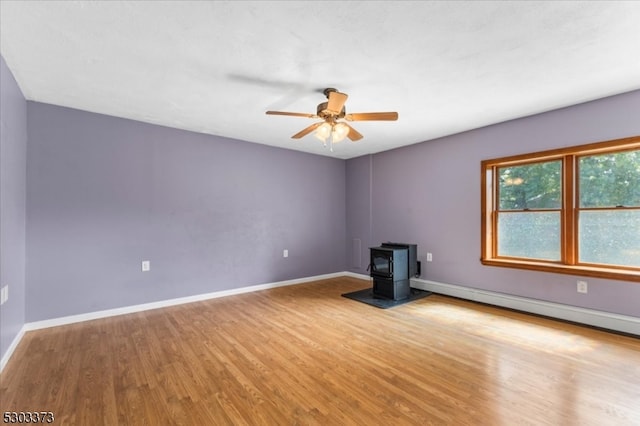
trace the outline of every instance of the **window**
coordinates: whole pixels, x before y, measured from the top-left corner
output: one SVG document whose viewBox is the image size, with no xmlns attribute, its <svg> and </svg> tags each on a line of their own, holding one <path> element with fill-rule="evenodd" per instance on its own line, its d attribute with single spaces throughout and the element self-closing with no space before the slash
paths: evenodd
<svg viewBox="0 0 640 426">
<path fill-rule="evenodd" d="M 482 161 L 482 263 L 487 265 L 529 269 L 636 281 L 640 282 L 640 136 L 569 148 Z"/>
</svg>

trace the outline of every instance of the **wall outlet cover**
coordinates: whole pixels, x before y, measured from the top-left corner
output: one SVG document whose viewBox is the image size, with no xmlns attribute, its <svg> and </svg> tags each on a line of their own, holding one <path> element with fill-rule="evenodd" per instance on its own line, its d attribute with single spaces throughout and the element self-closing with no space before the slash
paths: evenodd
<svg viewBox="0 0 640 426">
<path fill-rule="evenodd" d="M 577 281 L 577 292 L 580 293 L 587 293 L 588 291 L 588 283 L 585 281 Z"/>
</svg>

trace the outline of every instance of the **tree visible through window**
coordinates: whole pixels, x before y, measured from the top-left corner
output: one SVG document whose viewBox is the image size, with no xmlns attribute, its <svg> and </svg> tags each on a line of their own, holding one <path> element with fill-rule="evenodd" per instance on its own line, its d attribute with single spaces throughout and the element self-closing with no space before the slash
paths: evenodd
<svg viewBox="0 0 640 426">
<path fill-rule="evenodd" d="M 640 136 L 625 139 L 519 156 L 483 161 L 482 228 L 482 263 L 490 265 L 525 268 L 640 281 Z"/>
<path fill-rule="evenodd" d="M 499 167 L 497 171 L 498 179 L 498 206 L 497 217 L 498 255 L 552 260 L 560 261 L 560 214 L 562 198 L 561 179 L 561 160 L 550 161 L 516 166 Z"/>
<path fill-rule="evenodd" d="M 579 157 L 578 163 L 579 177 L 578 186 L 579 190 L 578 247 L 579 261 L 585 263 L 596 263 L 640 267 L 640 151 L 634 150 L 625 152 L 584 156 Z"/>
</svg>

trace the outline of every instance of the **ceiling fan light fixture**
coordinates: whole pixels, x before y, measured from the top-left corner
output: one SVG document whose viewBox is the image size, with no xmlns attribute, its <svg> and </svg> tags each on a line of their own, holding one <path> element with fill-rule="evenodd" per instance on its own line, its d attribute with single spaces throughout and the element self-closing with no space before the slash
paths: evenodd
<svg viewBox="0 0 640 426">
<path fill-rule="evenodd" d="M 338 123 L 333 126 L 332 133 L 332 140 L 335 144 L 335 142 L 339 142 L 345 139 L 349 132 L 349 128 L 346 124 L 342 123 Z"/>
<path fill-rule="evenodd" d="M 331 135 L 332 131 L 332 126 L 328 123 L 326 122 L 324 123 L 318 127 L 314 134 L 314 136 L 323 142 L 326 142 L 329 136 Z"/>
</svg>

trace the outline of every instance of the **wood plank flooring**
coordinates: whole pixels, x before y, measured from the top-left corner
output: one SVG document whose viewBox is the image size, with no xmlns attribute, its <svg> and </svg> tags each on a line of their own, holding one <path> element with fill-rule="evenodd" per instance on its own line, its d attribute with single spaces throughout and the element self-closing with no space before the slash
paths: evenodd
<svg viewBox="0 0 640 426">
<path fill-rule="evenodd" d="M 385 310 L 341 297 L 342 293 L 369 287 L 368 282 L 352 278 L 337 278 L 29 332 L 28 331 L 0 376 L 0 410 L 5 411 L 52 411 L 59 425 L 385 425 L 640 425 L 640 339 L 437 295 Z"/>
</svg>

